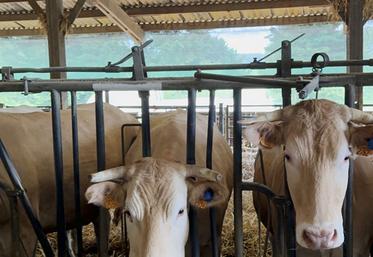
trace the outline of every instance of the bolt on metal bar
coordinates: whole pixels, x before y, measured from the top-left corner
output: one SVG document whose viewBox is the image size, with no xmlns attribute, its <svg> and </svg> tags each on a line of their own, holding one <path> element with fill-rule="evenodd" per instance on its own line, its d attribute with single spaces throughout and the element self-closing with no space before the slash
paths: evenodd
<svg viewBox="0 0 373 257">
<path fill-rule="evenodd" d="M 234 186 L 234 229 L 235 251 L 235 257 L 243 257 L 243 228 L 242 205 L 242 191 L 241 187 L 242 181 L 242 125 L 237 122 L 242 119 L 241 106 L 241 89 L 234 89 L 233 92 L 234 105 L 233 120 L 233 134 L 234 168 L 233 176 Z"/>
<path fill-rule="evenodd" d="M 83 255 L 83 248 L 82 225 L 81 205 L 80 201 L 81 197 L 80 178 L 79 154 L 78 126 L 77 103 L 76 91 L 71 91 L 71 111 L 72 133 L 72 139 L 73 161 L 74 185 L 75 212 L 75 218 L 77 237 L 77 256 L 80 257 Z"/>
<path fill-rule="evenodd" d="M 195 157 L 195 148 L 196 126 L 196 90 L 191 88 L 188 92 L 188 99 L 187 122 L 187 153 L 186 160 L 187 164 L 192 164 L 193 166 L 196 162 Z M 197 211 L 194 206 L 190 206 L 189 215 L 189 238 L 191 246 L 191 257 L 199 257 L 200 255 L 199 239 L 198 234 L 198 228 Z"/>
<path fill-rule="evenodd" d="M 52 114 L 53 140 L 54 159 L 55 167 L 56 189 L 56 208 L 57 218 L 56 222 L 57 226 L 58 256 L 61 257 L 65 257 L 67 253 L 67 245 L 66 226 L 65 219 L 64 204 L 63 165 L 62 139 L 61 120 L 60 110 L 61 108 L 60 96 L 60 92 L 53 90 L 51 92 Z"/>
<path fill-rule="evenodd" d="M 53 251 L 44 232 L 42 227 L 40 223 L 33 212 L 32 206 L 30 201 L 22 185 L 20 178 L 16 169 L 1 139 L 0 140 L 0 156 L 1 160 L 10 179 L 13 185 L 21 204 L 22 205 L 29 220 L 35 232 L 43 250 L 44 254 L 48 257 L 53 257 L 54 255 Z"/>
<path fill-rule="evenodd" d="M 105 141 L 104 118 L 103 93 L 102 90 L 95 93 L 95 105 L 96 127 L 96 137 L 97 159 L 97 170 L 100 171 L 104 170 L 106 165 L 105 162 Z M 108 248 L 109 226 L 108 222 L 109 220 L 109 215 L 107 210 L 101 207 L 99 209 L 99 220 L 98 247 L 99 257 L 108 257 Z"/>
<path fill-rule="evenodd" d="M 208 121 L 207 137 L 206 158 L 206 167 L 212 170 L 213 152 L 213 141 L 214 125 L 216 113 L 215 100 L 215 90 L 210 90 L 209 106 Z M 215 207 L 209 208 L 210 228 L 212 250 L 212 257 L 219 257 L 219 247 L 217 227 L 217 211 Z"/>
</svg>

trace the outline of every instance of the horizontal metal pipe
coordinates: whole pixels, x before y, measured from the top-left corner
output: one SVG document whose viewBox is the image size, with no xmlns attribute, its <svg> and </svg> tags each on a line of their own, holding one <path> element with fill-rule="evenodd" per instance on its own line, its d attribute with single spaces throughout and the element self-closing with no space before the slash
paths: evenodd
<svg viewBox="0 0 373 257">
<path fill-rule="evenodd" d="M 198 79 L 207 79 L 218 80 L 234 82 L 247 83 L 262 84 L 278 86 L 290 87 L 294 87 L 298 85 L 295 81 L 291 81 L 282 79 L 269 79 L 265 78 L 249 77 L 242 77 L 226 75 L 210 74 L 206 73 L 196 72 L 194 76 Z"/>
<path fill-rule="evenodd" d="M 259 62 L 251 62 L 253 63 L 235 64 L 223 64 L 201 65 L 180 65 L 158 66 L 150 66 L 144 67 L 144 72 L 155 72 L 178 71 L 185 71 L 206 70 L 224 70 L 247 69 L 266 69 L 271 68 L 275 69 L 279 67 L 279 64 L 276 62 L 271 63 Z M 61 72 L 105 72 L 109 73 L 124 72 L 132 72 L 134 67 L 128 67 L 108 66 L 106 67 L 55 67 L 33 68 L 11 68 L 11 73 L 38 73 Z M 332 61 L 328 62 L 327 67 L 356 66 L 373 66 L 373 59 L 369 59 L 365 60 L 340 60 Z M 297 61 L 292 61 L 291 68 L 303 68 L 312 67 L 311 62 Z M 318 64 L 322 64 L 319 61 Z"/>
<path fill-rule="evenodd" d="M 101 79 L 79 80 L 32 80 L 28 82 L 28 92 L 38 92 L 55 90 L 62 91 L 95 91 L 108 90 L 113 91 L 117 90 L 121 91 L 132 90 L 188 90 L 192 88 L 200 90 L 218 89 L 251 88 L 281 88 L 285 87 L 274 83 L 276 85 L 268 85 L 266 80 L 255 83 L 247 83 L 213 80 L 198 80 L 190 78 L 168 78 L 146 79 L 142 81 L 134 81 L 126 79 Z M 321 87 L 332 87 L 343 86 L 347 83 L 351 83 L 361 85 L 373 85 L 373 73 L 358 73 L 356 74 L 341 74 L 325 75 L 320 77 L 320 81 Z M 0 82 L 0 92 L 24 92 L 24 81 L 18 80 L 8 81 Z M 242 78 L 267 78 L 262 76 L 244 77 Z M 295 79 L 299 76 L 293 76 L 285 79 Z"/>
</svg>

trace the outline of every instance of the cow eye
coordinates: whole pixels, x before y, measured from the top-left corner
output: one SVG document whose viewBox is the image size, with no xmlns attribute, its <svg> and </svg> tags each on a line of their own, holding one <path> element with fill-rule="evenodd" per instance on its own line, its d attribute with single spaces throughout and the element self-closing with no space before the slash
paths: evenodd
<svg viewBox="0 0 373 257">
<path fill-rule="evenodd" d="M 133 219 L 129 211 L 128 210 L 124 212 L 124 213 L 130 222 L 133 222 Z"/>
<path fill-rule="evenodd" d="M 350 156 L 346 156 L 344 159 L 345 161 L 349 160 Z"/>
<path fill-rule="evenodd" d="M 285 159 L 288 161 L 290 161 L 290 156 L 287 154 L 285 154 Z"/>
<path fill-rule="evenodd" d="M 180 209 L 178 213 L 178 216 L 180 216 L 184 214 L 184 209 Z"/>
</svg>

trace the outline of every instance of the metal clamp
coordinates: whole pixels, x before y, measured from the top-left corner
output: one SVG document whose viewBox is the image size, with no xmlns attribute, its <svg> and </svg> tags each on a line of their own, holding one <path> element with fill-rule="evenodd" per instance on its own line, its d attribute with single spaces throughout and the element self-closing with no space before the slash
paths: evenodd
<svg viewBox="0 0 373 257">
<path fill-rule="evenodd" d="M 316 53 L 312 56 L 311 60 L 311 64 L 314 72 L 316 71 L 320 71 L 325 67 L 326 67 L 329 62 L 329 56 L 325 53 Z M 322 57 L 322 62 L 316 60 L 320 57 Z"/>
<path fill-rule="evenodd" d="M 10 66 L 5 66 L 1 68 L 2 79 L 3 81 L 12 80 L 14 79 L 14 75 L 12 71 L 12 67 Z"/>
<path fill-rule="evenodd" d="M 24 91 L 22 94 L 24 94 L 26 97 L 29 93 L 29 82 L 32 80 L 29 80 L 25 75 L 21 80 L 23 81 Z"/>
</svg>

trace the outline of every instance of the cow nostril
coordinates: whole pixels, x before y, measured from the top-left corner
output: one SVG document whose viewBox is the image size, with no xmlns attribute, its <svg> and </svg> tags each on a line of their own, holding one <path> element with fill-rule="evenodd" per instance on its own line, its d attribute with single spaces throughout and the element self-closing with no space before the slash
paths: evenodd
<svg viewBox="0 0 373 257">
<path fill-rule="evenodd" d="M 332 236 L 331 239 L 331 241 L 335 241 L 337 238 L 337 231 L 335 228 Z"/>
</svg>

